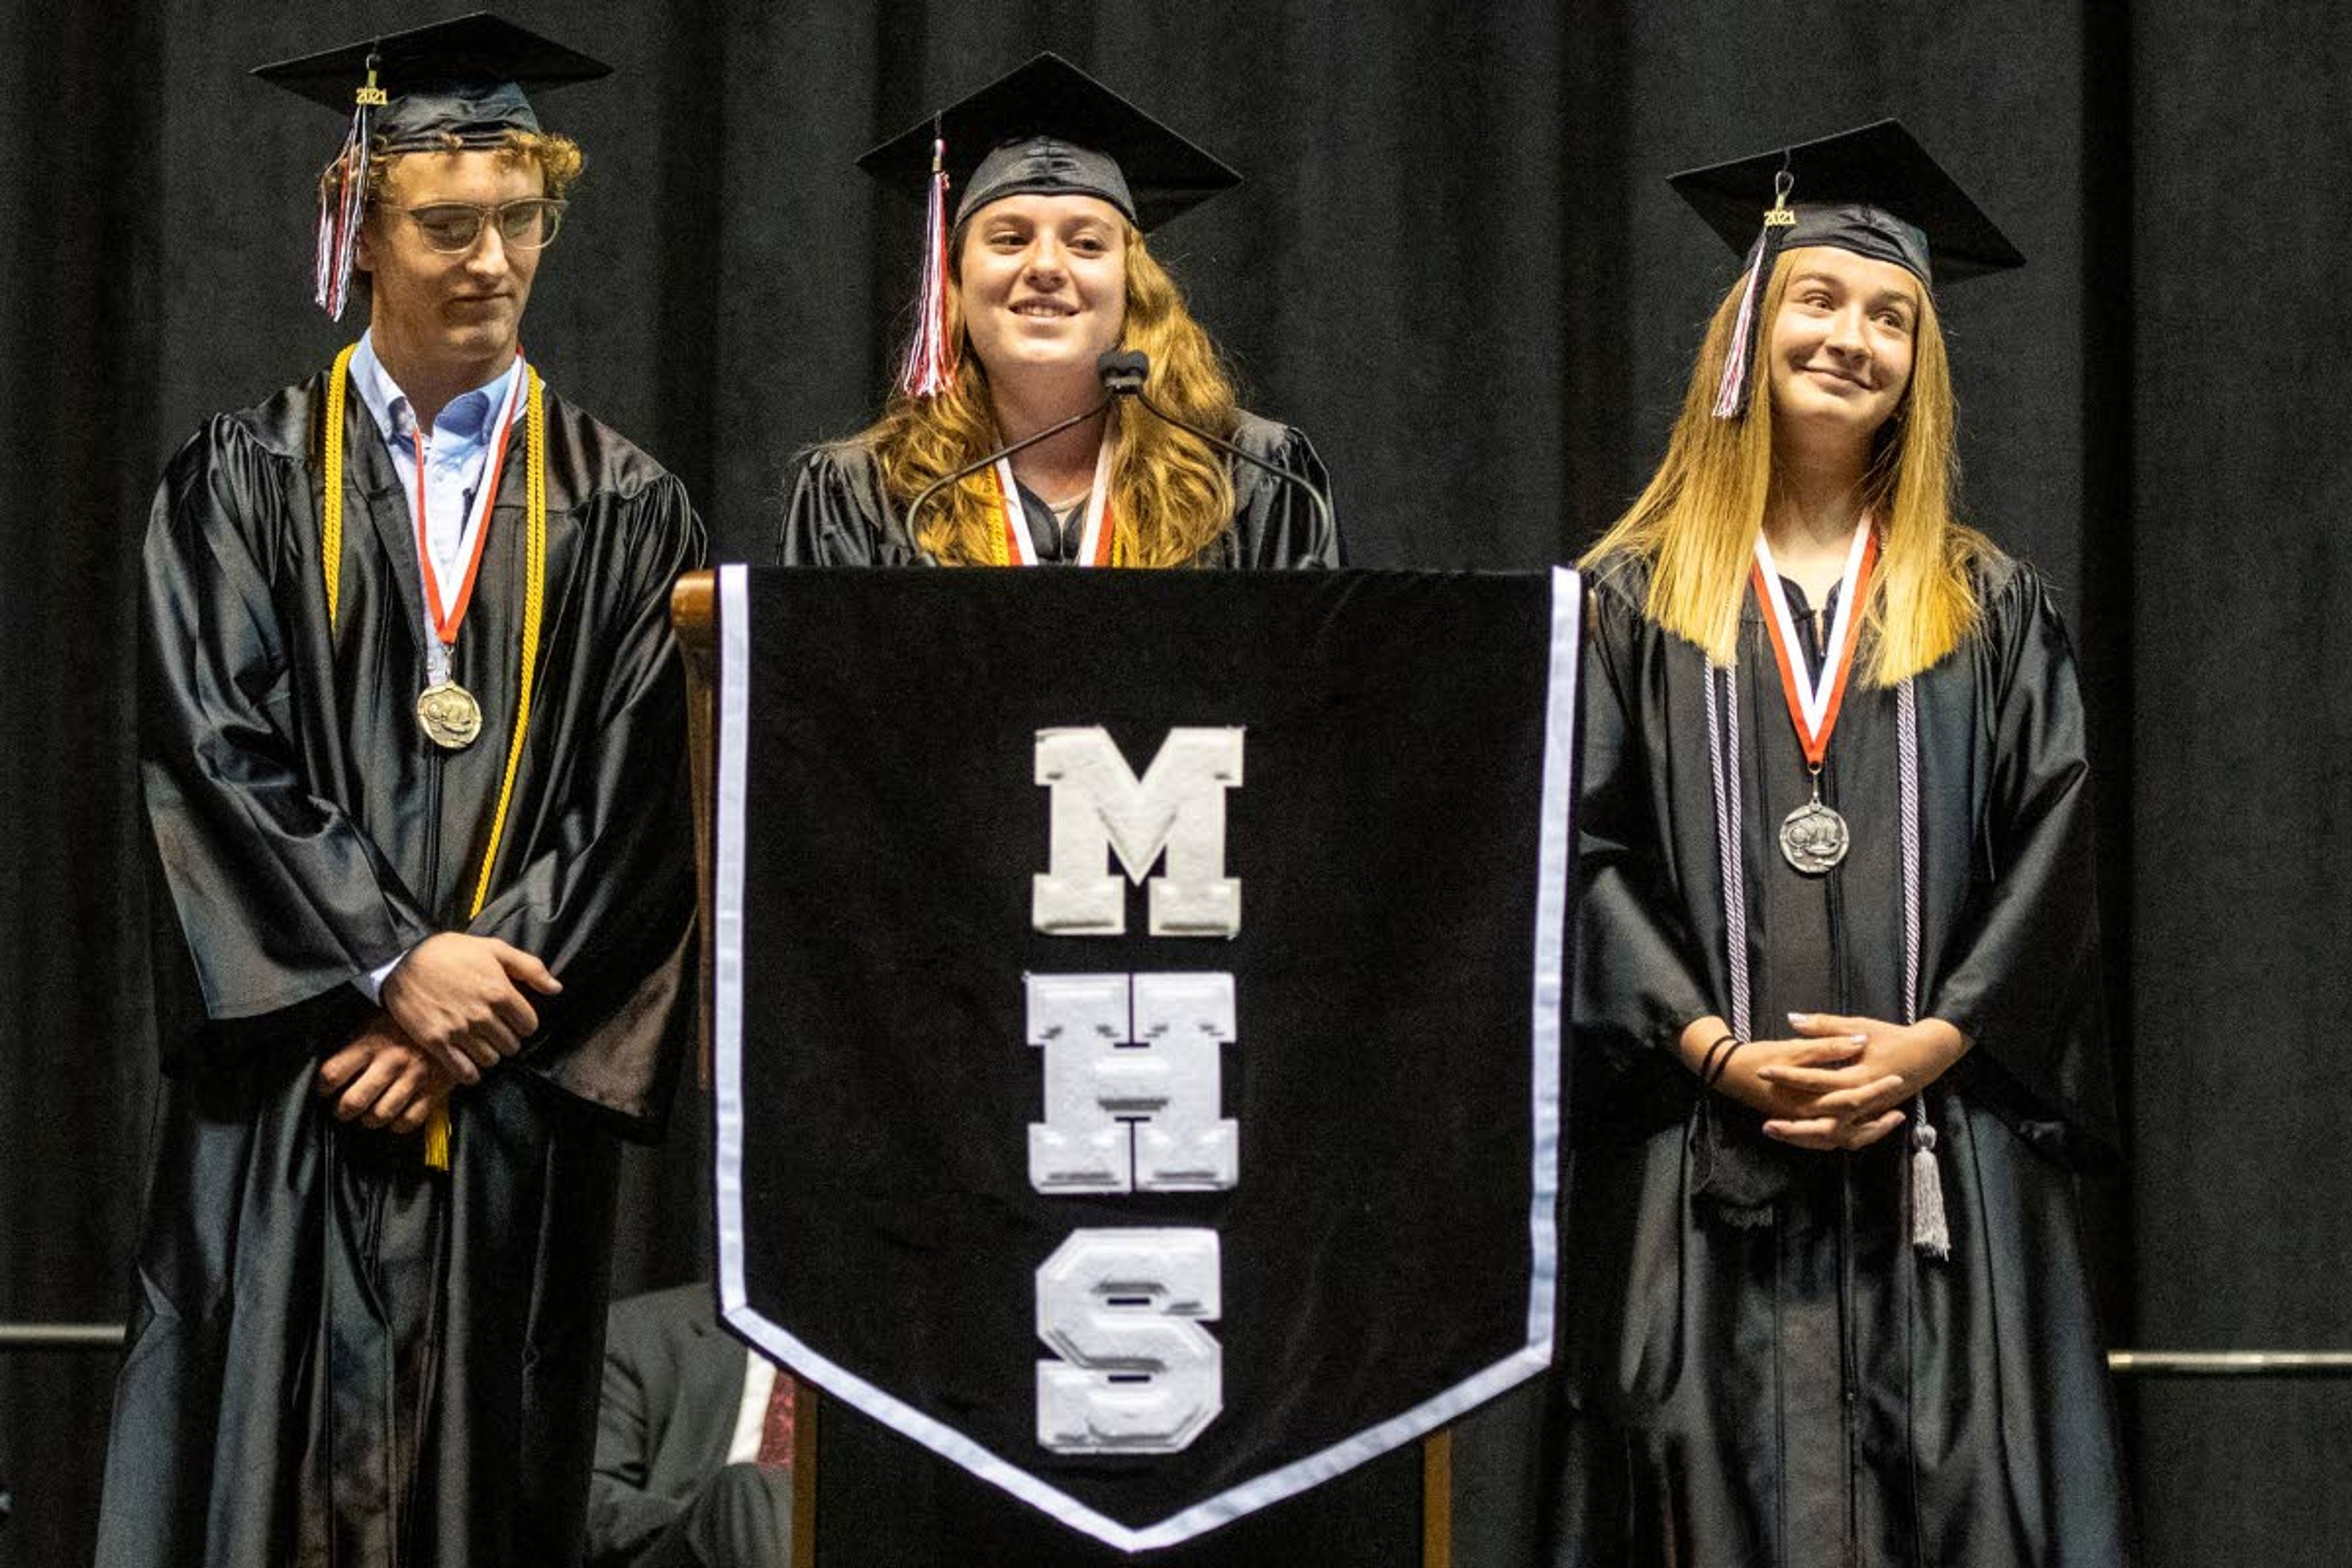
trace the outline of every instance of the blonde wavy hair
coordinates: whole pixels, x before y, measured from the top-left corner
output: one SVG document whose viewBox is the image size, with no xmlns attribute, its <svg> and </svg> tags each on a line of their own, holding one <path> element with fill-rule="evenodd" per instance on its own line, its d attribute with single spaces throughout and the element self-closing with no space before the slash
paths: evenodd
<svg viewBox="0 0 2352 1568">
<path fill-rule="evenodd" d="M 1134 566 L 1174 566 L 1192 561 L 1231 527 L 1234 489 L 1223 458 L 1204 443 L 1156 418 L 1124 421 L 1106 437 L 1115 436 L 1110 502 L 1115 526 L 1114 559 Z M 961 325 L 959 280 L 950 273 L 947 330 L 960 351 L 953 385 L 934 398 L 916 399 L 895 390 L 879 419 L 856 437 L 872 450 L 889 496 L 902 509 L 930 483 L 974 461 L 1000 444 L 985 374 Z M 1119 345 L 1150 356 L 1153 399 L 1196 425 L 1229 437 L 1237 425 L 1236 395 L 1208 334 L 1190 314 L 1173 280 L 1150 254 L 1139 230 L 1125 225 L 1125 317 Z M 972 564 L 990 560 L 995 522 L 993 482 L 983 469 L 927 504 L 918 543 L 942 563 Z M 950 237 L 949 253 L 959 270 L 968 223 Z"/>
<path fill-rule="evenodd" d="M 1717 419 L 1712 412 L 1723 368 L 1732 348 L 1740 289 L 1736 284 L 1712 317 L 1664 459 L 1644 490 L 1579 563 L 1589 573 L 1633 558 L 1651 566 L 1645 614 L 1658 625 L 1700 646 L 1719 667 L 1733 662 L 1754 548 L 1774 491 L 1771 389 L 1767 350 L 1759 347 L 1749 408 L 1741 419 Z M 1879 524 L 1879 555 L 1864 620 L 1868 680 L 1884 688 L 1931 667 L 1950 653 L 1975 625 L 1979 609 L 1969 568 L 1994 548 L 1984 536 L 1957 521 L 1956 408 L 1946 347 L 1931 297 L 1922 289 L 1910 380 L 1895 411 L 1874 437 L 1874 457 L 1864 481 L 1864 505 Z M 1790 279 L 1792 250 L 1780 256 L 1762 300 L 1763 343 L 1768 342 Z"/>
<path fill-rule="evenodd" d="M 510 167 L 528 163 L 536 164 L 543 177 L 545 195 L 561 200 L 584 170 L 584 153 L 577 142 L 566 135 L 508 129 L 494 151 L 501 166 Z M 366 195 L 371 206 L 386 197 L 393 171 L 403 158 L 418 154 L 415 149 L 397 153 L 375 153 L 369 161 Z M 468 150 L 457 134 L 444 132 L 445 151 L 458 152 Z M 320 177 L 322 188 L 333 179 L 338 165 L 331 163 Z"/>
</svg>

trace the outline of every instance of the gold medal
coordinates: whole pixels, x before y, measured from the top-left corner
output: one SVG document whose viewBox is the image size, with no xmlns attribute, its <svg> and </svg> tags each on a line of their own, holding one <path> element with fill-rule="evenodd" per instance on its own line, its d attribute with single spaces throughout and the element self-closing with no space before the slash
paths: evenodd
<svg viewBox="0 0 2352 1568">
<path fill-rule="evenodd" d="M 413 517 L 429 636 L 438 640 L 438 658 L 428 657 L 426 671 L 430 682 L 417 699 L 416 710 L 421 729 L 436 746 L 451 752 L 466 749 L 479 736 L 483 714 L 475 696 L 447 679 L 448 658 L 471 601 L 489 526 L 490 513 L 513 426 L 513 412 L 530 378 L 526 365 L 511 374 L 505 400 L 495 416 L 496 444 L 486 455 L 470 521 L 458 537 L 465 553 L 454 603 L 445 595 L 428 540 L 425 432 L 412 431 L 417 476 Z"/>
<path fill-rule="evenodd" d="M 483 717 L 478 702 L 466 689 L 445 679 L 427 687 L 417 698 L 416 710 L 419 724 L 429 740 L 445 750 L 460 751 L 470 745 L 479 735 Z"/>
</svg>

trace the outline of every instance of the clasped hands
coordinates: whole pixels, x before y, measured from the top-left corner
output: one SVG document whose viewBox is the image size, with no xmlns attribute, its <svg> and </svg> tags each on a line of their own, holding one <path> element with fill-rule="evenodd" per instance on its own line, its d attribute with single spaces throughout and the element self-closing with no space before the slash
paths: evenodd
<svg viewBox="0 0 2352 1568">
<path fill-rule="evenodd" d="M 551 996 L 562 987 L 539 958 L 497 939 L 446 931 L 425 939 L 407 953 L 383 984 L 382 1008 L 351 1041 L 319 1064 L 316 1092 L 334 1099 L 337 1118 L 404 1134 L 416 1131 L 457 1088 L 479 1082 L 482 1071 L 514 1055 L 538 1027 L 538 1016 L 523 988 Z"/>
<path fill-rule="evenodd" d="M 1794 1037 L 1750 1040 L 1732 1053 L 1714 1088 L 1764 1115 L 1763 1132 L 1778 1141 L 1812 1151 L 1858 1150 L 1874 1143 L 1904 1123 L 1902 1102 L 1941 1078 L 1969 1048 L 1969 1042 L 1950 1022 L 1932 1017 L 1906 1026 L 1873 1018 L 1817 1014 L 1790 1014 Z M 1721 1018 L 1708 1016 L 1687 1026 L 1680 1039 L 1680 1054 L 1695 1073 L 1703 1067 L 1710 1047 L 1731 1032 Z"/>
</svg>

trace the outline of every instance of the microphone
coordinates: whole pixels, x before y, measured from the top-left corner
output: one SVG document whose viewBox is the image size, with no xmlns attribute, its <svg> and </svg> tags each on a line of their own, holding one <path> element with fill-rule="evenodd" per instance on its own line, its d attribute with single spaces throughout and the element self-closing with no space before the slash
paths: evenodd
<svg viewBox="0 0 2352 1568">
<path fill-rule="evenodd" d="M 1155 416 L 1286 484 L 1304 491 L 1313 505 L 1327 540 L 1337 536 L 1329 500 L 1307 478 L 1281 468 L 1211 432 L 1183 419 L 1157 404 L 1143 389 L 1150 370 L 1149 356 L 1139 350 L 1111 349 L 1097 356 L 1097 373 L 1108 393 L 1107 402 L 1123 398 L 1132 399 Z"/>
<path fill-rule="evenodd" d="M 1108 392 L 1104 398 L 1088 408 L 1002 447 L 930 483 L 917 494 L 908 506 L 902 522 L 909 546 L 921 552 L 915 523 L 922 507 L 937 494 L 1010 456 L 1059 434 L 1101 414 L 1115 399 Z"/>
<path fill-rule="evenodd" d="M 1150 370 L 1149 355 L 1139 350 L 1121 350 L 1114 348 L 1104 352 L 1097 357 L 1097 374 L 1108 392 L 1114 395 L 1140 395 Z"/>
</svg>

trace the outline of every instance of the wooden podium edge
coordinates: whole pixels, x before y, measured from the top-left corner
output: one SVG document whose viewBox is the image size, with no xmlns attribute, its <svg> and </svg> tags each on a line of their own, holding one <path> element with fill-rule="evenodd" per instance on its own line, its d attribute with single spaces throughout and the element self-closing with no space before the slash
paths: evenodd
<svg viewBox="0 0 2352 1568">
<path fill-rule="evenodd" d="M 791 1568 L 814 1568 L 816 1554 L 817 1476 L 816 1459 L 820 1439 L 819 1400 L 816 1391 L 804 1381 L 797 1384 L 793 1411 L 794 1450 L 792 1481 L 792 1537 L 790 1544 Z"/>
<path fill-rule="evenodd" d="M 1452 1459 L 1450 1429 L 1442 1428 L 1428 1435 L 1423 1441 L 1423 1568 L 1452 1568 Z"/>
<path fill-rule="evenodd" d="M 714 875 L 717 613 L 714 572 L 705 570 L 682 574 L 673 585 L 670 619 L 681 653 L 687 681 L 688 744 L 691 782 L 698 917 L 701 933 L 697 1035 L 698 1083 L 707 1092 L 712 1085 L 712 1037 L 715 1000 L 715 952 L 712 939 L 715 902 Z"/>
<path fill-rule="evenodd" d="M 707 1092 L 712 1089 L 716 963 L 715 944 L 716 693 L 719 617 L 715 574 L 708 569 L 680 575 L 671 594 L 671 624 L 681 652 L 687 681 L 688 722 L 698 918 L 701 932 L 697 1038 L 698 1083 Z M 803 1380 L 796 1388 L 793 1415 L 794 1457 L 791 1482 L 791 1568 L 814 1568 L 815 1550 L 816 1459 L 819 1438 L 818 1391 Z M 780 1366 L 778 1375 L 793 1375 Z"/>
<path fill-rule="evenodd" d="M 719 620 L 714 573 L 707 570 L 683 574 L 673 586 L 670 617 L 685 664 L 698 912 L 702 932 L 698 1030 L 698 1081 L 707 1092 L 711 1087 L 716 965 L 711 936 L 715 913 L 714 838 L 716 805 L 716 670 Z M 819 1392 L 803 1381 L 798 1386 L 794 1405 L 792 1568 L 814 1568 Z M 1423 1568 L 1452 1568 L 1452 1460 L 1450 1430 L 1440 1429 L 1423 1439 Z"/>
</svg>

